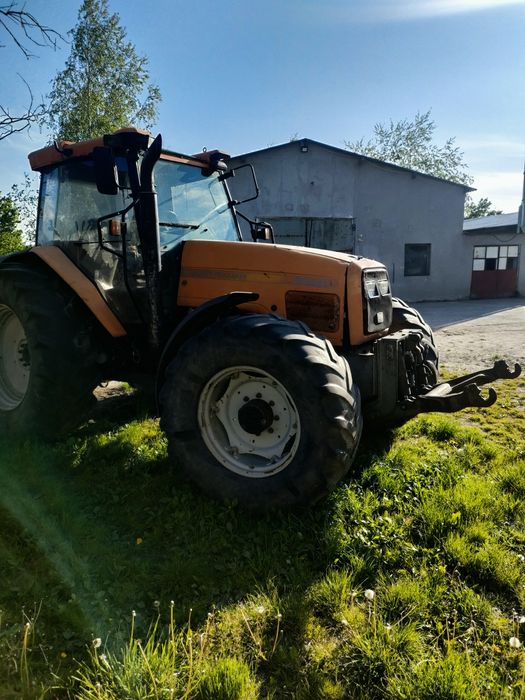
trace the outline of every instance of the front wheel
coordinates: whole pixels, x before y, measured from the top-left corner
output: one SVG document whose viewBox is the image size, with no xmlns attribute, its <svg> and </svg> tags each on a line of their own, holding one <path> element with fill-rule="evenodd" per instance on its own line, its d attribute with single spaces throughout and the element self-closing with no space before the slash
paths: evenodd
<svg viewBox="0 0 525 700">
<path fill-rule="evenodd" d="M 359 392 L 353 384 L 347 361 L 336 354 L 330 343 L 311 334 L 302 324 L 266 315 L 233 316 L 218 321 L 185 344 L 168 367 L 160 395 L 161 426 L 168 436 L 170 455 L 201 488 L 215 498 L 236 500 L 244 506 L 259 509 L 313 503 L 331 490 L 350 468 L 359 440 L 362 425 Z"/>
<path fill-rule="evenodd" d="M 422 390 L 426 387 L 433 386 L 438 382 L 439 374 L 439 355 L 432 329 L 415 308 L 411 307 L 404 301 L 398 298 L 392 298 L 393 314 L 392 323 L 390 327 L 390 333 L 402 330 L 414 331 L 419 336 L 417 356 L 414 360 L 414 373 L 417 377 L 418 391 Z"/>
</svg>

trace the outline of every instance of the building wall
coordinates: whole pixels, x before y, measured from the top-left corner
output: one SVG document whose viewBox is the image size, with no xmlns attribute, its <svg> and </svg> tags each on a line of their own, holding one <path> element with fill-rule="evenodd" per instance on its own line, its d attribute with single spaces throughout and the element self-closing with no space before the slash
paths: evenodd
<svg viewBox="0 0 525 700">
<path fill-rule="evenodd" d="M 462 233 L 464 201 L 464 190 L 458 186 L 386 167 L 367 161 L 362 161 L 356 195 L 356 252 L 379 260 L 387 266 L 392 282 L 394 294 L 411 301 L 467 298 L 469 294 L 470 284 L 470 253 L 464 245 Z M 430 244 L 430 274 L 426 276 L 405 276 L 405 244 Z"/>
<path fill-rule="evenodd" d="M 241 210 L 251 216 L 260 218 L 277 217 L 303 217 L 352 218 L 354 208 L 354 194 L 356 190 L 357 161 L 334 151 L 316 146 L 310 146 L 308 153 L 301 153 L 298 141 L 293 143 L 287 148 L 265 151 L 254 154 L 245 159 L 241 157 L 232 159 L 233 167 L 248 161 L 254 165 L 261 192 L 258 199 L 245 205 Z M 252 187 L 246 170 L 230 182 L 230 187 L 238 198 L 249 195 Z"/>
<path fill-rule="evenodd" d="M 252 154 L 245 159 L 254 165 L 261 190 L 260 198 L 239 208 L 253 218 L 298 217 L 353 219 L 356 227 L 354 238 L 355 253 L 383 262 L 389 270 L 394 294 L 411 301 L 467 298 L 469 294 L 472 248 L 462 235 L 464 195 L 463 187 L 400 170 L 308 142 L 308 153 L 301 153 L 301 142 L 293 142 L 285 147 Z M 429 276 L 405 276 L 405 247 L 406 243 L 431 244 L 431 263 Z M 229 183 L 235 196 L 240 199 L 250 192 L 246 169 Z M 243 162 L 243 158 L 234 158 L 231 165 L 238 166 Z"/>
</svg>

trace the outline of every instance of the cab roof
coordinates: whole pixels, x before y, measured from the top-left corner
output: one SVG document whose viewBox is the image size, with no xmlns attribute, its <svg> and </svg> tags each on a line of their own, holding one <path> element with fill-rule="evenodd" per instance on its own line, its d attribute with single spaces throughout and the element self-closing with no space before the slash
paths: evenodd
<svg viewBox="0 0 525 700">
<path fill-rule="evenodd" d="M 58 164 L 76 158 L 89 156 L 95 148 L 104 146 L 104 136 L 93 139 L 79 142 L 65 141 L 60 141 L 30 153 L 28 157 L 31 169 L 35 171 L 40 171 L 49 166 Z M 201 166 L 209 163 L 212 156 L 216 159 L 218 154 L 224 160 L 228 160 L 230 155 L 216 150 L 202 152 L 191 156 L 166 150 L 162 150 L 161 158 Z M 153 138 L 152 134 L 148 131 L 132 127 L 128 127 L 115 131 L 114 134 L 127 133 L 135 133 L 150 137 L 150 143 Z"/>
</svg>

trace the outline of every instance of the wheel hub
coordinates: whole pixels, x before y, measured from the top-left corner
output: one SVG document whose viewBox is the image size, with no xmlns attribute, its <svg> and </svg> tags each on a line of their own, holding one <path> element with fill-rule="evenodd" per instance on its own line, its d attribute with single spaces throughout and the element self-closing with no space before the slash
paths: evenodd
<svg viewBox="0 0 525 700">
<path fill-rule="evenodd" d="M 241 407 L 238 413 L 238 421 L 242 429 L 251 434 L 259 436 L 263 432 L 272 426 L 274 418 L 273 408 L 265 401 L 259 398 L 251 399 Z"/>
<path fill-rule="evenodd" d="M 27 340 L 24 329 L 17 315 L 8 306 L 0 304 L 0 410 L 7 411 L 15 409 L 21 404 L 28 389 L 30 374 L 30 358 Z"/>
<path fill-rule="evenodd" d="M 205 386 L 200 396 L 198 412 L 200 430 L 205 443 L 210 451 L 221 464 L 235 473 L 252 478 L 258 478 L 270 476 L 285 468 L 292 460 L 297 451 L 300 439 L 300 419 L 295 403 L 283 385 L 271 375 L 256 368 L 243 366 L 224 369 L 212 377 Z"/>
</svg>

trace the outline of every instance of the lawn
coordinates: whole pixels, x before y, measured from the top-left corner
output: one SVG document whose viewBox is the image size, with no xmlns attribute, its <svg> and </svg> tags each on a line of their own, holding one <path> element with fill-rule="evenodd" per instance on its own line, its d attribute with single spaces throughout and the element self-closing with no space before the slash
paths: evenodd
<svg viewBox="0 0 525 700">
<path fill-rule="evenodd" d="M 127 398 L 114 401 L 114 411 L 98 415 L 68 440 L 55 445 L 0 443 L 0 697 L 105 699 L 168 698 L 202 699 L 309 698 L 419 699 L 525 698 L 525 379 L 500 384 L 500 401 L 489 409 L 465 411 L 456 416 L 422 415 L 394 432 L 365 434 L 353 472 L 324 503 L 309 511 L 259 516 L 243 512 L 238 504 L 214 504 L 184 481 L 167 459 L 165 442 L 156 422 Z"/>
</svg>

